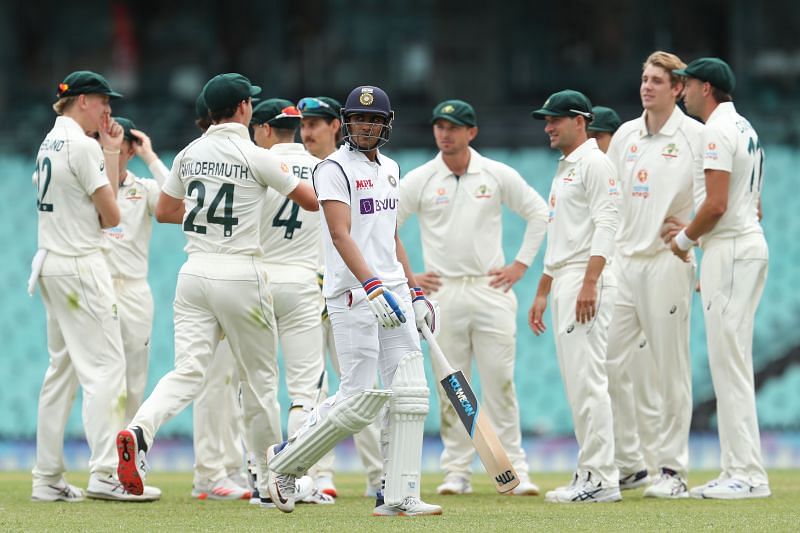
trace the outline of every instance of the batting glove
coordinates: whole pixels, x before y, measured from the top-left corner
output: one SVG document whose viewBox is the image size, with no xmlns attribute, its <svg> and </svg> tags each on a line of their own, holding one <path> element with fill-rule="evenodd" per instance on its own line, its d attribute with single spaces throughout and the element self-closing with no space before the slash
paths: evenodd
<svg viewBox="0 0 800 533">
<path fill-rule="evenodd" d="M 414 311 L 417 329 L 421 330 L 423 324 L 427 325 L 431 332 L 435 334 L 437 332 L 439 321 L 438 315 L 439 315 L 438 305 L 426 298 L 423 290 L 419 287 L 410 288 L 413 309 Z"/>
<path fill-rule="evenodd" d="M 401 326 L 401 324 L 406 322 L 406 318 L 399 304 L 396 295 L 384 287 L 378 278 L 370 278 L 362 284 L 366 292 L 368 300 L 369 306 L 376 316 L 379 324 L 385 328 L 396 328 Z"/>
</svg>

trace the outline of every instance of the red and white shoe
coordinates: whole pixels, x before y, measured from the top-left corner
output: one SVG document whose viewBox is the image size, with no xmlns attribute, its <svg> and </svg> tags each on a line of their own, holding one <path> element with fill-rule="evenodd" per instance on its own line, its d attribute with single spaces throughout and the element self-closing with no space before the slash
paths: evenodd
<svg viewBox="0 0 800 533">
<path fill-rule="evenodd" d="M 192 497 L 202 500 L 249 500 L 251 497 L 251 491 L 240 486 L 230 479 L 226 477 L 219 480 L 209 487 L 200 485 L 194 485 L 192 492 Z"/>
<path fill-rule="evenodd" d="M 144 441 L 142 430 L 138 427 L 125 428 L 117 434 L 118 465 L 117 470 L 119 481 L 127 492 L 133 495 L 142 495 L 144 491 L 144 482 L 148 468 L 146 458 L 147 446 Z"/>
<path fill-rule="evenodd" d="M 322 493 L 330 496 L 333 498 L 337 498 L 337 490 L 335 486 L 331 477 L 325 476 L 320 476 L 315 478 L 314 482 L 317 490 Z"/>
</svg>

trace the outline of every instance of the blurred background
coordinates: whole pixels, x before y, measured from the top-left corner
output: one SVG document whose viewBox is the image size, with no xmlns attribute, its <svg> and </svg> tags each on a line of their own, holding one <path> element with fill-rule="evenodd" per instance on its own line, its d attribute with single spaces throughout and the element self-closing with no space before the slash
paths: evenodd
<svg viewBox="0 0 800 533">
<path fill-rule="evenodd" d="M 474 145 L 486 155 L 512 165 L 545 197 L 558 157 L 548 149 L 542 126 L 528 115 L 553 92 L 567 87 L 584 91 L 595 105 L 613 106 L 626 121 L 641 114 L 638 92 L 642 61 L 655 49 L 672 51 L 687 61 L 711 54 L 728 60 L 736 74 L 735 106 L 755 125 L 766 151 L 763 222 L 771 253 L 769 279 L 757 318 L 754 349 L 758 409 L 768 465 L 800 467 L 800 271 L 800 202 L 795 187 L 800 160 L 800 3 L 791 0 L 751 1 L 678 0 L 656 3 L 630 0 L 535 2 L 509 0 L 492 6 L 473 0 L 297 0 L 158 2 L 24 2 L 0 1 L 0 209 L 10 222 L 0 225 L 0 294 L 0 336 L 3 340 L 0 424 L 0 468 L 30 468 L 38 393 L 47 363 L 44 310 L 38 294 L 29 299 L 24 289 L 36 243 L 35 193 L 29 182 L 38 146 L 55 119 L 51 107 L 58 83 L 72 70 L 89 69 L 103 73 L 125 98 L 114 102 L 113 114 L 131 117 L 149 136 L 165 164 L 198 133 L 193 124 L 193 102 L 206 80 L 219 72 L 241 72 L 263 87 L 265 97 L 333 96 L 343 101 L 352 86 L 375 84 L 388 91 L 397 116 L 387 153 L 408 171 L 436 153 L 428 121 L 433 105 L 449 97 L 470 101 L 477 109 L 480 133 Z M 541 254 L 515 289 L 519 300 L 517 386 L 526 445 L 534 467 L 570 467 L 574 454 L 570 413 L 561 383 L 552 336 L 533 337 L 525 318 L 541 268 Z M 151 249 L 150 281 L 156 300 L 149 388 L 172 367 L 172 303 L 177 271 L 185 258 L 180 228 L 156 226 Z M 702 313 L 696 296 L 692 324 L 694 410 L 693 463 L 712 468 L 717 458 L 714 396 L 708 369 Z M 506 212 L 504 246 L 508 260 L 515 256 L 524 228 L 517 216 Z M 191 414 L 187 411 L 165 426 L 159 437 L 174 437 L 180 445 L 191 433 Z M 416 269 L 423 268 L 416 220 L 412 219 L 401 232 Z M 430 438 L 429 464 L 436 466 L 438 415 L 433 408 L 425 426 Z M 67 431 L 71 439 L 83 439 L 77 403 Z M 147 176 L 145 166 L 135 162 L 131 170 Z M 83 459 L 82 443 L 68 452 Z M 191 456 L 170 465 L 191 465 Z M 289 407 L 284 385 L 281 404 Z"/>
</svg>

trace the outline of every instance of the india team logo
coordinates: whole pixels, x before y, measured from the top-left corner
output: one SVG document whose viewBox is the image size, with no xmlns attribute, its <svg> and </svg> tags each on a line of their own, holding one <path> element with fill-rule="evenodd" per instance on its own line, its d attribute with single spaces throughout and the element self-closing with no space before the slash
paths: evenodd
<svg viewBox="0 0 800 533">
<path fill-rule="evenodd" d="M 373 101 L 374 101 L 374 97 L 372 93 L 373 92 L 372 88 L 368 87 L 362 87 L 362 93 L 359 98 L 359 102 L 363 105 L 367 106 L 372 105 Z"/>
<path fill-rule="evenodd" d="M 397 185 L 397 180 L 394 176 L 390 175 L 389 174 L 388 179 L 389 182 L 392 187 L 396 187 Z"/>
</svg>

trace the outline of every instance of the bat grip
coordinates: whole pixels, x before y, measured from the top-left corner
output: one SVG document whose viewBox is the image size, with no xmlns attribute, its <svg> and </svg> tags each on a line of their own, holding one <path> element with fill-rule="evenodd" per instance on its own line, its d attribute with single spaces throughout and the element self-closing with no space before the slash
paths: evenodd
<svg viewBox="0 0 800 533">
<path fill-rule="evenodd" d="M 450 365 L 426 323 L 419 329 L 423 337 L 428 342 L 433 368 L 439 380 L 453 373 L 454 369 Z"/>
</svg>

